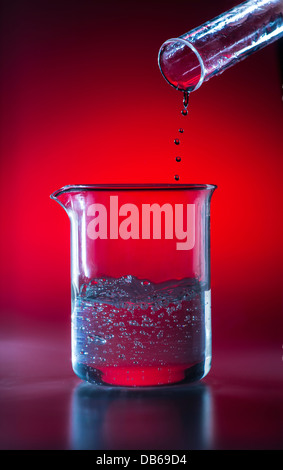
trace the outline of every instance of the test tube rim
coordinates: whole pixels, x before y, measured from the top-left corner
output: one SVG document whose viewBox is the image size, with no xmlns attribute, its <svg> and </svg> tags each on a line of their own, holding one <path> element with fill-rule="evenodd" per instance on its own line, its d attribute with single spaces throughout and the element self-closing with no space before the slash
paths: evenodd
<svg viewBox="0 0 283 470">
<path fill-rule="evenodd" d="M 167 78 L 163 72 L 160 61 L 161 56 L 161 52 L 163 49 L 167 44 L 177 42 L 182 43 L 193 51 L 197 58 L 199 62 L 201 70 L 201 75 L 199 80 L 197 84 L 190 92 L 197 91 L 195 90 L 199 89 L 203 82 L 205 77 L 205 67 L 202 58 L 200 54 L 193 44 L 187 40 L 180 37 L 176 38 L 172 38 L 165 41 L 161 46 L 159 50 L 158 57 L 158 65 L 162 75 L 169 85 L 171 85 L 173 88 L 183 92 L 189 91 L 186 89 L 182 89 L 172 84 Z"/>
</svg>

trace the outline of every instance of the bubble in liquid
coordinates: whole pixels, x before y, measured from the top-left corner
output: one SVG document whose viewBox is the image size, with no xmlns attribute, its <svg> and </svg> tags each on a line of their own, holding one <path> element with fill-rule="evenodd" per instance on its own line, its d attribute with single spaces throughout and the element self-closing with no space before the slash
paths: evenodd
<svg viewBox="0 0 283 470">
<path fill-rule="evenodd" d="M 177 156 L 176 158 L 176 162 L 181 162 L 181 157 Z"/>
<path fill-rule="evenodd" d="M 183 127 L 182 129 L 181 127 L 179 130 L 179 133 L 183 133 L 184 131 Z"/>
<path fill-rule="evenodd" d="M 175 139 L 174 142 L 177 146 L 178 145 L 180 144 L 180 140 L 179 139 Z"/>
<path fill-rule="evenodd" d="M 179 181 L 179 175 L 176 174 L 174 177 L 176 181 Z"/>
<path fill-rule="evenodd" d="M 92 343 L 91 342 L 104 344 L 106 343 L 106 339 L 103 338 L 96 335 L 90 335 L 90 333 L 87 337 L 87 339 L 88 343 Z"/>
</svg>

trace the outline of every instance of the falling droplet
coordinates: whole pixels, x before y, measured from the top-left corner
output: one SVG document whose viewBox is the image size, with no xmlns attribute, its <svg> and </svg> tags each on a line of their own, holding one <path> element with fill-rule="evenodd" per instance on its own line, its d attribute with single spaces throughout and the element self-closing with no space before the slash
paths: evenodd
<svg viewBox="0 0 283 470">
<path fill-rule="evenodd" d="M 179 175 L 175 175 L 175 177 L 174 177 L 176 181 L 179 181 Z"/>
<path fill-rule="evenodd" d="M 178 145 L 180 144 L 180 140 L 179 139 L 175 139 L 174 142 L 177 146 Z"/>
<path fill-rule="evenodd" d="M 176 159 L 177 162 L 181 162 L 181 157 L 177 156 Z"/>
<path fill-rule="evenodd" d="M 184 94 L 183 98 L 183 102 L 184 108 L 187 108 L 189 100 L 189 92 L 185 91 Z"/>
<path fill-rule="evenodd" d="M 188 108 L 189 98 L 189 92 L 186 92 L 185 90 L 183 97 L 183 105 L 184 107 L 182 111 L 181 110 L 182 115 L 186 116 L 188 113 L 187 106 Z"/>
<path fill-rule="evenodd" d="M 183 127 L 182 129 L 181 127 L 179 130 L 179 133 L 183 133 L 184 131 Z"/>
</svg>

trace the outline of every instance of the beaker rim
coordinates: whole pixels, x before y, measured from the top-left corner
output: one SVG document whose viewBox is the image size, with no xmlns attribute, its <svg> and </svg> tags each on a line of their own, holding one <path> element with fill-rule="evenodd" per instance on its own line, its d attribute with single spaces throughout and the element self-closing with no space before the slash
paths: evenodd
<svg viewBox="0 0 283 470">
<path fill-rule="evenodd" d="M 127 184 L 121 183 L 123 184 L 81 184 L 67 185 L 52 193 L 50 197 L 54 199 L 58 197 L 62 193 L 82 191 L 128 191 L 139 190 L 143 191 L 156 190 L 209 190 L 211 191 L 214 190 L 218 187 L 213 184 L 162 184 L 153 184 L 149 183 L 143 184 Z"/>
</svg>

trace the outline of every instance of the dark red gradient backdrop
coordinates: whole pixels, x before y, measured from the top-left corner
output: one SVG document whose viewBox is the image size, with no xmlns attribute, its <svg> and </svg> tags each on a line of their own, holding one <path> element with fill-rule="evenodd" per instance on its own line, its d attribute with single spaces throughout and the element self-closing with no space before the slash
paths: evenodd
<svg viewBox="0 0 283 470">
<path fill-rule="evenodd" d="M 157 65 L 158 48 L 168 38 L 178 36 L 235 5 L 235 1 L 186 1 L 145 0 L 141 2 L 124 1 L 64 0 L 2 1 L 1 142 L 1 245 L 1 324 L 16 327 L 17 323 L 45 321 L 56 325 L 70 322 L 70 242 L 68 217 L 56 203 L 48 198 L 51 193 L 65 184 L 88 183 L 172 183 L 176 172 L 180 174 L 180 183 L 211 183 L 219 185 L 212 199 L 211 224 L 213 336 L 214 346 L 226 344 L 277 344 L 280 351 L 282 342 L 282 172 L 283 168 L 281 83 L 278 43 L 270 45 L 204 85 L 190 97 L 190 111 L 187 117 L 180 116 L 182 95 L 169 86 L 162 77 Z M 185 129 L 178 149 L 173 143 L 180 125 Z M 182 157 L 182 163 L 175 163 L 177 151 Z"/>
</svg>

